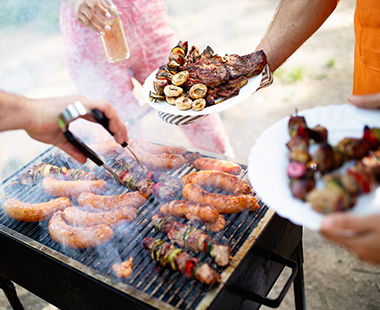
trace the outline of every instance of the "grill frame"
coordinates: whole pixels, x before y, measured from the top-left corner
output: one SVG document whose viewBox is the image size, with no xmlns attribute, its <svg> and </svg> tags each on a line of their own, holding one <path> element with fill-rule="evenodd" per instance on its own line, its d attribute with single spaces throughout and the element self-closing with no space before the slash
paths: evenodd
<svg viewBox="0 0 380 310">
<path fill-rule="evenodd" d="M 51 248 L 25 236 L 5 226 L 0 223 L 0 240 L 7 250 L 6 259 L 0 258 L 0 274 L 13 281 L 61 309 L 69 308 L 82 309 L 119 309 L 121 303 L 133 309 L 178 309 L 173 306 L 129 285 L 98 273 L 97 271 Z M 248 258 L 256 255 L 252 249 L 259 245 L 258 240 L 269 239 L 262 237 L 263 233 L 271 227 L 273 219 L 277 218 L 274 212 L 262 204 L 262 208 L 254 218 L 255 227 L 233 257 L 238 259 L 232 262 L 222 273 L 222 282 L 237 283 L 243 283 L 247 281 L 235 282 L 236 275 L 246 268 Z M 226 286 L 219 284 L 214 286 L 201 300 L 197 305 L 196 309 L 222 309 L 214 306 L 221 303 L 215 300 L 226 300 L 217 297 L 230 295 L 226 291 Z M 50 148 L 23 167 L 2 183 L 5 183 L 34 163 L 42 160 L 54 148 Z M 277 268 L 265 290 L 265 296 L 273 285 L 284 266 Z M 285 251 L 288 257 L 295 252 L 298 245 L 291 244 Z M 215 158 L 229 159 L 225 157 L 202 151 L 202 155 Z M 295 233 L 298 244 L 302 239 L 302 230 L 300 235 Z M 246 166 L 243 160 L 232 160 Z M 35 286 L 35 282 L 43 284 Z M 280 226 L 287 227 L 283 222 Z M 190 152 L 199 151 L 190 149 Z M 53 277 L 47 276 L 53 273 Z M 67 283 L 62 287 L 61 283 Z M 151 287 L 154 282 L 149 283 Z M 292 226 L 296 226 L 287 221 Z M 49 280 L 54 277 L 54 281 Z M 72 284 L 80 283 L 76 286 Z"/>
</svg>

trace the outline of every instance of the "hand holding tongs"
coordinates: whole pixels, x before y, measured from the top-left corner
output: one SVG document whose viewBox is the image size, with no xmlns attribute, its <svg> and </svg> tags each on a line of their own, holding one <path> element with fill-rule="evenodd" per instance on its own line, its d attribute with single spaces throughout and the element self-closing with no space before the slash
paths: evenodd
<svg viewBox="0 0 380 310">
<path fill-rule="evenodd" d="M 84 104 L 77 100 L 76 102 L 67 106 L 66 108 L 58 118 L 58 122 L 64 134 L 69 142 L 73 145 L 85 156 L 93 161 L 96 165 L 104 167 L 108 171 L 109 171 L 120 184 L 125 185 L 125 184 L 117 174 L 108 167 L 98 155 L 90 148 L 79 139 L 70 132 L 68 128 L 70 122 L 82 116 L 86 115 L 92 115 L 98 123 L 99 122 L 113 137 L 113 133 L 109 131 L 108 124 L 109 121 L 100 110 L 95 109 L 90 112 L 88 108 Z M 124 147 L 128 146 L 125 141 L 122 145 Z M 141 164 L 136 157 L 136 159 L 141 166 Z"/>
</svg>

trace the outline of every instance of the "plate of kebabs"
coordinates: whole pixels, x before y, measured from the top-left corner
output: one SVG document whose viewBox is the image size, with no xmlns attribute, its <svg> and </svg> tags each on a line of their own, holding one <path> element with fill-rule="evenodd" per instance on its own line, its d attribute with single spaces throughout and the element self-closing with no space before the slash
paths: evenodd
<svg viewBox="0 0 380 310">
<path fill-rule="evenodd" d="M 351 212 L 358 215 L 367 215 L 380 212 L 380 111 L 360 109 L 348 104 L 341 104 L 315 108 L 299 112 L 295 115 L 283 119 L 264 131 L 251 149 L 248 166 L 249 176 L 252 186 L 262 200 L 271 208 L 275 209 L 279 215 L 290 220 L 297 225 L 302 225 L 311 230 L 319 230 L 321 221 L 324 215 L 333 212 Z"/>
<path fill-rule="evenodd" d="M 212 48 L 208 46 L 201 52 L 197 47 L 193 46 L 188 51 L 188 42 L 179 41 L 168 56 L 168 63 L 164 64 L 150 74 L 143 86 L 143 95 L 146 102 L 152 107 L 160 112 L 169 113 L 175 115 L 196 116 L 220 112 L 233 106 L 245 100 L 257 90 L 260 85 L 263 70 L 267 63 L 266 56 L 262 50 L 241 56 L 234 54 L 226 55 L 222 57 L 215 53 Z"/>
</svg>

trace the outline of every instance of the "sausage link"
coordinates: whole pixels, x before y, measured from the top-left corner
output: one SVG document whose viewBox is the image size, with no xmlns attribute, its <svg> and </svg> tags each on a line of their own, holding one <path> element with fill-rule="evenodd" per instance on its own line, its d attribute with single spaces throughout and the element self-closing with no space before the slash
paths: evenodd
<svg viewBox="0 0 380 310">
<path fill-rule="evenodd" d="M 142 150 L 143 149 L 145 152 L 158 155 L 165 154 L 172 154 L 185 155 L 187 154 L 187 150 L 185 147 L 177 145 L 159 145 L 151 143 L 145 138 L 141 137 L 133 139 L 135 140 Z"/>
<path fill-rule="evenodd" d="M 193 162 L 193 167 L 198 170 L 214 170 L 223 172 L 235 175 L 239 175 L 241 172 L 241 167 L 237 164 L 230 161 L 222 160 L 211 158 L 210 158 L 203 157 L 198 159 Z"/>
<path fill-rule="evenodd" d="M 194 203 L 189 201 L 179 200 L 174 200 L 163 204 L 160 208 L 160 212 L 164 214 L 170 214 L 174 216 L 190 218 L 195 217 L 199 218 L 201 221 L 210 222 L 217 221 L 219 214 L 218 210 L 214 207 L 209 205 L 202 205 L 198 203 Z"/>
<path fill-rule="evenodd" d="M 83 192 L 89 192 L 99 194 L 107 190 L 107 185 L 106 181 L 102 180 L 87 180 L 71 181 L 57 180 L 52 177 L 47 177 L 42 182 L 42 187 L 45 192 L 51 196 L 60 197 L 64 196 L 65 197 L 75 198 L 79 196 Z"/>
<path fill-rule="evenodd" d="M 75 228 L 67 224 L 64 220 L 62 216 L 62 211 L 57 211 L 49 221 L 49 232 L 53 240 L 63 245 L 76 249 L 81 249 L 98 246 L 103 244 L 107 242 L 114 236 L 112 228 L 108 225 L 102 224 L 90 227 L 80 228 Z"/>
<path fill-rule="evenodd" d="M 84 192 L 80 194 L 77 200 L 79 205 L 88 209 L 101 210 L 106 211 L 114 209 L 125 206 L 137 208 L 141 206 L 146 202 L 146 198 L 144 197 L 136 191 L 132 192 L 128 192 L 120 195 L 110 196 L 97 195 L 89 192 Z"/>
<path fill-rule="evenodd" d="M 70 206 L 71 200 L 65 197 L 61 197 L 59 198 L 53 199 L 47 202 L 33 204 L 22 202 L 16 199 L 9 199 L 4 202 L 3 207 L 5 213 L 12 218 L 19 221 L 30 222 L 37 222 L 44 221 L 52 217 L 55 212 L 60 211 Z"/>
<path fill-rule="evenodd" d="M 133 221 L 136 217 L 136 209 L 132 207 L 124 207 L 110 211 L 102 212 L 89 212 L 83 211 L 76 207 L 68 207 L 63 211 L 62 216 L 65 221 L 70 225 L 76 227 L 88 227 L 97 225 L 102 224 L 106 224 L 115 227 L 127 222 Z"/>
<path fill-rule="evenodd" d="M 234 175 L 223 172 L 217 171 L 206 170 L 202 171 L 193 172 L 182 177 L 181 181 L 182 187 L 189 183 L 195 183 L 207 190 L 220 189 L 228 192 L 232 194 L 251 194 L 251 187 L 245 182 L 241 179 Z"/>
<path fill-rule="evenodd" d="M 248 209 L 252 211 L 258 210 L 259 206 L 256 201 L 256 198 L 251 195 L 247 194 L 229 195 L 216 194 L 206 191 L 197 184 L 193 183 L 189 183 L 183 187 L 182 191 L 183 197 L 187 200 L 198 203 L 204 204 L 208 204 L 213 206 L 222 214 L 227 214 L 238 213 Z"/>
<path fill-rule="evenodd" d="M 149 169 L 153 171 L 160 170 L 173 169 L 173 170 L 177 169 L 181 167 L 186 163 L 185 159 L 181 155 L 175 154 L 163 154 L 157 155 L 149 153 L 143 150 L 133 138 L 129 142 L 129 146 L 142 163 Z M 130 158 L 134 159 L 133 155 L 129 152 L 125 152 Z"/>
</svg>

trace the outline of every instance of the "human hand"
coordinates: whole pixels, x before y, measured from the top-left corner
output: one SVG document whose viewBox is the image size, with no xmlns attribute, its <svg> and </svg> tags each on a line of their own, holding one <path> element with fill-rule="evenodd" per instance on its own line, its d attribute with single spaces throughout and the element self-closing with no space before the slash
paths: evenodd
<svg viewBox="0 0 380 310">
<path fill-rule="evenodd" d="M 119 118 L 114 108 L 106 101 L 101 101 L 89 100 L 81 96 L 69 96 L 67 97 L 62 97 L 38 99 L 28 99 L 26 111 L 30 122 L 26 123 L 24 128 L 30 137 L 41 142 L 52 144 L 60 148 L 82 164 L 86 162 L 86 157 L 75 148 L 72 144 L 68 142 L 59 125 L 57 119 L 59 116 L 68 105 L 77 101 L 81 101 L 85 105 L 91 110 L 96 108 L 102 112 L 109 120 L 109 130 L 114 133 L 115 140 L 120 144 L 128 141 L 128 136 L 126 128 L 122 121 Z M 87 120 L 95 122 L 95 120 L 90 114 L 82 117 Z"/>
<path fill-rule="evenodd" d="M 379 108 L 380 108 L 380 93 L 374 93 L 376 94 L 362 95 L 350 95 L 346 98 L 350 103 L 360 108 L 372 109 Z"/>
<path fill-rule="evenodd" d="M 358 256 L 361 261 L 371 263 L 380 264 L 380 214 L 378 214 L 362 217 L 357 216 L 345 213 L 335 213 L 324 216 L 321 225 L 321 231 L 322 235 L 333 242 L 343 246 Z"/>
<path fill-rule="evenodd" d="M 105 0 L 74 0 L 69 3 L 76 13 L 77 19 L 80 23 L 96 32 L 101 35 L 105 35 L 104 30 L 108 31 L 111 29 L 109 25 L 100 18 L 96 13 L 109 19 L 113 17 L 117 17 L 117 12 L 112 9 Z"/>
</svg>

